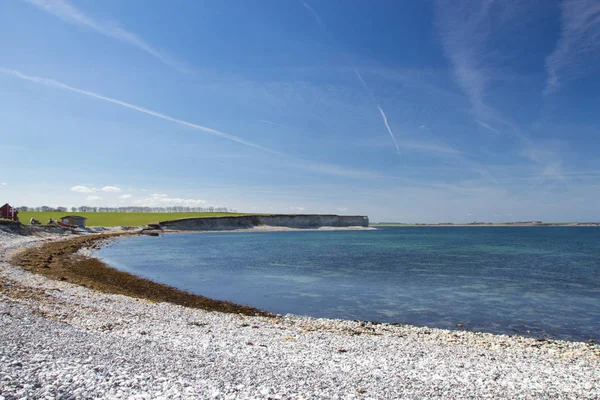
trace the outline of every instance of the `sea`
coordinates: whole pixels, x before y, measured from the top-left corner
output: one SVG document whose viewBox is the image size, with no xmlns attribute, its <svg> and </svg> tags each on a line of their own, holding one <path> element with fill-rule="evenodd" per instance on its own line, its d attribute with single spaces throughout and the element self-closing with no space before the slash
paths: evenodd
<svg viewBox="0 0 600 400">
<path fill-rule="evenodd" d="M 201 295 L 251 306 L 273 313 L 403 324 L 575 341 L 600 340 L 600 227 L 479 227 L 380 227 L 375 230 L 181 233 L 156 237 L 146 236 L 124 237 L 99 250 L 95 255 L 112 267 Z"/>
</svg>

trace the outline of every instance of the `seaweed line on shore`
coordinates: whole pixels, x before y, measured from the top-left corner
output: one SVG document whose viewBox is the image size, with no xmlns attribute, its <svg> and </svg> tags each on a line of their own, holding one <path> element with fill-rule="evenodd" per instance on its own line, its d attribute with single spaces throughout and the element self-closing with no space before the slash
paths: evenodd
<svg viewBox="0 0 600 400">
<path fill-rule="evenodd" d="M 23 250 L 12 256 L 10 262 L 23 268 L 33 273 L 43 275 L 49 278 L 61 281 L 66 281 L 92 289 L 111 294 L 121 294 L 136 298 L 141 298 L 156 302 L 166 302 L 178 305 L 206 310 L 255 316 L 275 317 L 273 314 L 252 307 L 235 304 L 231 302 L 210 299 L 206 297 L 188 292 L 163 284 L 112 268 L 96 258 L 78 253 L 83 249 L 97 249 L 108 242 L 122 236 L 136 234 L 132 232 L 113 232 L 89 235 L 44 243 L 38 246 Z"/>
</svg>

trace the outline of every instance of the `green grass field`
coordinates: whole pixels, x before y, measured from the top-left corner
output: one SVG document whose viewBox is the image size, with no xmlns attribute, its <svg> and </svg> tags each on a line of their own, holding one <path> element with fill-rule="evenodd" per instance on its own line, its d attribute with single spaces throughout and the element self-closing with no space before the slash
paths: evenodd
<svg viewBox="0 0 600 400">
<path fill-rule="evenodd" d="M 32 217 L 44 224 L 51 218 L 56 221 L 61 217 L 67 215 L 76 215 L 88 218 L 86 226 L 102 226 L 106 227 L 117 226 L 143 226 L 152 223 L 157 223 L 163 221 L 186 218 L 209 217 L 234 216 L 245 215 L 240 213 L 198 212 L 172 213 L 137 213 L 115 212 L 82 212 L 19 212 L 19 221 L 28 225 Z"/>
</svg>

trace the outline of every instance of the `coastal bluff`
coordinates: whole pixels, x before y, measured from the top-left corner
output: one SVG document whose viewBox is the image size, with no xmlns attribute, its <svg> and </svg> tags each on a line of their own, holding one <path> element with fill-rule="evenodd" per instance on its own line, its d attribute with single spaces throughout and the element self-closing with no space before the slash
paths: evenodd
<svg viewBox="0 0 600 400">
<path fill-rule="evenodd" d="M 259 226 L 265 226 L 295 228 L 300 229 L 313 229 L 323 227 L 369 227 L 369 220 L 367 216 L 312 215 L 249 215 L 247 216 L 237 216 L 194 218 L 181 219 L 161 222 L 158 224 L 161 229 L 184 230 L 196 231 L 215 230 L 249 229 Z"/>
</svg>

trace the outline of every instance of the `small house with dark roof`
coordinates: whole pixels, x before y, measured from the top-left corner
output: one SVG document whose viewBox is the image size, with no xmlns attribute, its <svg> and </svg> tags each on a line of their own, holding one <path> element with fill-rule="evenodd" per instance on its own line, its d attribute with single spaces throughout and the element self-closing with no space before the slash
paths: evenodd
<svg viewBox="0 0 600 400">
<path fill-rule="evenodd" d="M 80 228 L 85 228 L 85 226 L 87 218 L 82 216 L 66 216 L 59 218 L 62 223 L 70 225 L 74 225 Z"/>
<path fill-rule="evenodd" d="M 7 203 L 1 207 L 0 208 L 0 218 L 7 219 L 15 221 L 18 221 L 18 210 Z"/>
</svg>

